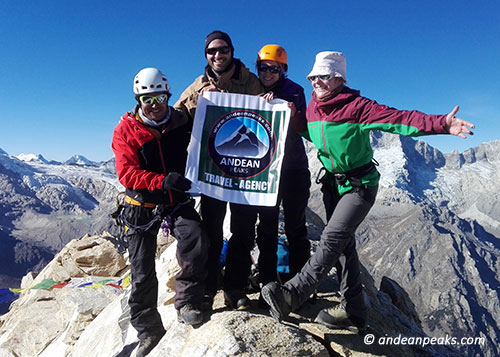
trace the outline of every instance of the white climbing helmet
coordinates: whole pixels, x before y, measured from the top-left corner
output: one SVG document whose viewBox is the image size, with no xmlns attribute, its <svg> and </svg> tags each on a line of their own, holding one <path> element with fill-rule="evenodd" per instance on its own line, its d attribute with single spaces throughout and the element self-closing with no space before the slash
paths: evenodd
<svg viewBox="0 0 500 357">
<path fill-rule="evenodd" d="M 133 88 L 135 95 L 141 95 L 156 92 L 166 92 L 170 95 L 170 87 L 165 75 L 162 72 L 155 68 L 150 67 L 142 69 L 138 72 L 134 79 Z"/>
</svg>

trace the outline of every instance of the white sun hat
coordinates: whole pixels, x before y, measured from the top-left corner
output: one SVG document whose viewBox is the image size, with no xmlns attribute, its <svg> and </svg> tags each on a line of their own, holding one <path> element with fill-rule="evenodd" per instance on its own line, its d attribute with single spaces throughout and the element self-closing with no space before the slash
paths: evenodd
<svg viewBox="0 0 500 357">
<path fill-rule="evenodd" d="M 322 75 L 331 75 L 335 77 L 340 77 L 347 81 L 346 72 L 346 61 L 345 57 L 341 52 L 333 51 L 321 51 L 316 56 L 315 62 L 311 71 L 306 78 L 313 76 Z"/>
</svg>

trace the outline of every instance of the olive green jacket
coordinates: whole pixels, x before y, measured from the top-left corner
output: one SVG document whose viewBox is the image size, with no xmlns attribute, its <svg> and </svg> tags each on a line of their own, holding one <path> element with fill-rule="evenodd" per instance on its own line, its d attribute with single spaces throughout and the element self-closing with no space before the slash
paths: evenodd
<svg viewBox="0 0 500 357">
<path fill-rule="evenodd" d="M 193 123 L 198 97 L 202 89 L 212 84 L 216 85 L 219 89 L 225 92 L 234 93 L 254 95 L 260 95 L 266 93 L 257 76 L 250 72 L 248 68 L 238 59 L 233 59 L 232 68 L 217 78 L 207 65 L 205 69 L 205 74 L 197 77 L 191 85 L 185 89 L 178 101 L 175 103 L 174 107 L 183 111 L 189 119 L 191 124 Z"/>
</svg>

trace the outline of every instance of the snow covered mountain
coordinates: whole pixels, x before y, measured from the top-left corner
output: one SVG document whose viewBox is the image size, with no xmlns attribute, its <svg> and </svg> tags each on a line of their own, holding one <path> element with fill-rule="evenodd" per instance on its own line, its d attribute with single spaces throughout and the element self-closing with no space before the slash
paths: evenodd
<svg viewBox="0 0 500 357">
<path fill-rule="evenodd" d="M 2 263 L 0 267 L 0 287 L 19 287 L 21 277 L 29 271 L 45 266 L 61 248 L 76 236 L 113 229 L 109 215 L 113 209 L 116 195 L 122 188 L 116 177 L 113 161 L 97 164 L 83 166 L 72 164 L 50 163 L 40 155 L 20 155 L 14 158 L 3 151 L 0 155 L 0 259 Z"/>
<path fill-rule="evenodd" d="M 22 153 L 18 155 L 17 158 L 18 159 L 25 162 L 38 162 L 48 164 L 49 162 L 40 154 L 26 154 Z"/>
<path fill-rule="evenodd" d="M 64 164 L 69 165 L 91 166 L 99 166 L 99 163 L 94 162 L 81 155 L 75 155 L 73 156 L 64 162 Z"/>
</svg>

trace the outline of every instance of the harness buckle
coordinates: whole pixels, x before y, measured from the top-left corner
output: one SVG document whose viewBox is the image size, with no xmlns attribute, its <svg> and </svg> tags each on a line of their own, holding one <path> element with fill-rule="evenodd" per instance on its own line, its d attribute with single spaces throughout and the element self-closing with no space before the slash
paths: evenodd
<svg viewBox="0 0 500 357">
<path fill-rule="evenodd" d="M 340 173 L 336 173 L 334 174 L 335 180 L 337 185 L 343 185 L 347 180 L 347 175 Z"/>
</svg>

